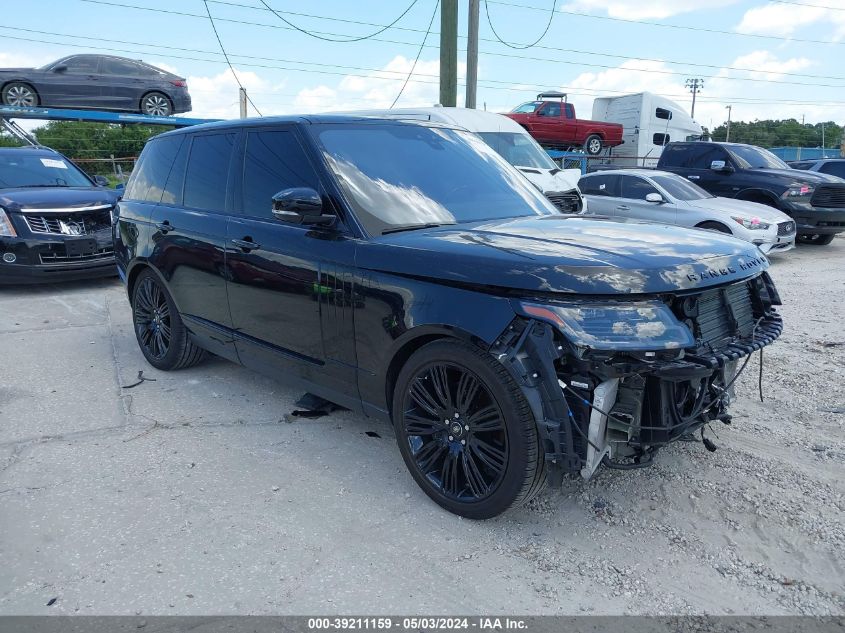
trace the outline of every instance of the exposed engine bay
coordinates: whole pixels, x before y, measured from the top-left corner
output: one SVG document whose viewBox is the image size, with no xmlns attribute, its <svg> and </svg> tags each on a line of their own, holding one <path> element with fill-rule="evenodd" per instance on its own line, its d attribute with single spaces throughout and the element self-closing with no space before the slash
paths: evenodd
<svg viewBox="0 0 845 633">
<path fill-rule="evenodd" d="M 774 341 L 781 334 L 782 322 L 774 307 L 782 303 L 771 279 L 765 271 L 755 277 L 719 287 L 613 302 L 599 300 L 556 306 L 554 302 L 520 303 L 522 317 L 516 319 L 490 350 L 505 365 L 521 385 L 538 422 L 550 476 L 577 473 L 589 479 L 601 464 L 611 468 L 628 469 L 648 466 L 659 447 L 701 431 L 701 439 L 710 451 L 716 448 L 702 430 L 714 420 L 730 425 L 729 406 L 734 396 L 732 386 L 754 352 Z"/>
</svg>

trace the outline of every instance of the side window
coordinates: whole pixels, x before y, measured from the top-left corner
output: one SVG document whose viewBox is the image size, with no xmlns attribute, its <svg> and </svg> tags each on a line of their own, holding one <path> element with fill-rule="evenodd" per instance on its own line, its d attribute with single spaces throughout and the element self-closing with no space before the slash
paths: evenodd
<svg viewBox="0 0 845 633">
<path fill-rule="evenodd" d="M 835 162 L 829 162 L 823 164 L 819 171 L 823 173 L 832 175 L 837 176 L 841 178 L 845 178 L 845 161 L 839 161 Z"/>
<path fill-rule="evenodd" d="M 128 183 L 124 195 L 124 199 L 157 203 L 161 200 L 164 189 L 175 158 L 183 141 L 183 134 L 159 139 L 154 139 L 148 142 L 144 149 Z"/>
<path fill-rule="evenodd" d="M 665 133 L 655 133 L 653 136 L 653 144 L 657 146 L 663 146 L 667 145 L 670 141 L 670 135 Z"/>
<path fill-rule="evenodd" d="M 308 187 L 319 190 L 319 180 L 317 174 L 294 133 L 285 130 L 251 132 L 247 134 L 244 161 L 242 189 L 243 214 L 255 217 L 272 217 L 272 196 L 285 189 L 297 187 Z"/>
<path fill-rule="evenodd" d="M 226 207 L 226 196 L 229 168 L 233 151 L 236 134 L 231 133 L 197 135 L 193 137 L 185 174 L 184 195 L 184 206 L 197 209 L 223 211 Z"/>
<path fill-rule="evenodd" d="M 570 119 L 574 119 L 575 117 L 574 108 L 572 104 L 570 103 L 566 103 L 564 104 L 565 108 L 565 114 L 566 118 Z"/>
<path fill-rule="evenodd" d="M 582 178 L 579 182 L 579 187 L 581 190 L 582 194 L 586 194 L 600 196 L 618 196 L 619 186 L 619 176 L 615 174 L 595 174 Z"/>
<path fill-rule="evenodd" d="M 685 145 L 671 145 L 664 148 L 659 160 L 661 165 L 673 167 L 685 167 L 686 165 L 689 152 L 691 146 Z"/>
<path fill-rule="evenodd" d="M 659 193 L 657 189 L 647 181 L 642 178 L 634 176 L 623 176 L 621 179 L 621 197 L 631 199 L 645 200 L 648 193 Z"/>
<path fill-rule="evenodd" d="M 558 102 L 548 102 L 542 109 L 538 114 L 541 116 L 552 117 L 559 117 L 561 113 L 561 104 Z"/>
<path fill-rule="evenodd" d="M 77 74 L 94 74 L 99 72 L 99 65 L 100 57 L 89 55 L 81 55 L 67 59 L 63 65 L 67 66 L 66 73 Z"/>
<path fill-rule="evenodd" d="M 721 147 L 717 145 L 704 145 L 701 149 L 702 151 L 697 155 L 689 166 L 698 169 L 710 169 L 711 161 L 721 160 L 730 163 L 729 157 L 726 151 Z"/>
<path fill-rule="evenodd" d="M 672 113 L 670 110 L 658 107 L 655 111 L 655 117 L 659 119 L 668 120 L 672 120 Z"/>
<path fill-rule="evenodd" d="M 191 144 L 190 140 L 187 136 L 183 136 L 184 141 L 176 155 L 161 198 L 161 203 L 171 205 L 181 206 L 185 179 L 185 174 L 188 155 Z"/>
<path fill-rule="evenodd" d="M 105 57 L 102 61 L 102 68 L 101 72 L 105 74 L 127 76 L 141 76 L 141 70 L 139 66 L 132 62 L 115 58 Z"/>
</svg>

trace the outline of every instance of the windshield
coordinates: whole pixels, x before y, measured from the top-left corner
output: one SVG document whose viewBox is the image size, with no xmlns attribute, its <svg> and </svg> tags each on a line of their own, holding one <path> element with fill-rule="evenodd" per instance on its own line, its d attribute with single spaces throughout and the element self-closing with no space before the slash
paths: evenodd
<svg viewBox="0 0 845 633">
<path fill-rule="evenodd" d="M 22 153 L 6 153 L 0 154 L 0 187 L 4 188 L 23 187 L 92 187 L 92 182 L 80 170 L 62 156 L 58 155 L 38 155 Z"/>
<path fill-rule="evenodd" d="M 542 101 L 531 101 L 533 102 L 528 102 L 521 105 L 512 110 L 512 113 L 524 113 L 529 114 L 534 112 L 539 105 L 543 103 Z"/>
<path fill-rule="evenodd" d="M 684 201 L 697 200 L 716 197 L 697 185 L 680 176 L 656 175 L 650 178 L 667 192 L 673 198 Z"/>
<path fill-rule="evenodd" d="M 774 154 L 764 149 L 752 146 L 737 145 L 726 147 L 736 161 L 741 169 L 756 169 L 760 168 L 779 169 L 790 169 L 788 165 Z"/>
<path fill-rule="evenodd" d="M 447 224 L 536 215 L 556 215 L 560 213 L 523 176 L 509 165 L 477 136 L 468 132 L 406 124 L 386 125 L 327 126 L 319 132 L 319 139 L 326 159 L 364 227 L 371 234 L 377 235 L 397 227 L 431 224 Z"/>
<path fill-rule="evenodd" d="M 552 170 L 558 168 L 546 152 L 527 134 L 506 132 L 479 132 L 478 134 L 482 139 L 509 163 L 515 166 Z"/>
</svg>

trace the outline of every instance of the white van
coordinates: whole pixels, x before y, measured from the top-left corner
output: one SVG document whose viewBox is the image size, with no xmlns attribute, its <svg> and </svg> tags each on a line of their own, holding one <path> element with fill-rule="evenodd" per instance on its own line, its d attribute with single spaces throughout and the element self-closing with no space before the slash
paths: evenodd
<svg viewBox="0 0 845 633">
<path fill-rule="evenodd" d="M 583 208 L 583 201 L 577 184 L 582 174 L 579 169 L 561 170 L 532 137 L 518 124 L 505 116 L 491 112 L 463 108 L 443 107 L 424 107 L 387 110 L 367 110 L 344 113 L 389 118 L 433 121 L 465 129 L 476 134 L 529 179 L 557 208 L 566 213 L 579 213 Z"/>
</svg>

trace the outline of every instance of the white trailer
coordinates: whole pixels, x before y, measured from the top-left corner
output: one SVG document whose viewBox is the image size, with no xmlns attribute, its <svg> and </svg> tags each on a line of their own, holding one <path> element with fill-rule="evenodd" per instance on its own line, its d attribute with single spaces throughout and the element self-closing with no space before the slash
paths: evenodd
<svg viewBox="0 0 845 633">
<path fill-rule="evenodd" d="M 624 144 L 614 147 L 611 156 L 613 164 L 624 166 L 655 167 L 665 145 L 672 141 L 696 140 L 702 136 L 702 127 L 691 118 L 681 106 L 669 99 L 647 92 L 615 97 L 595 98 L 593 106 L 592 119 L 622 124 Z"/>
</svg>

